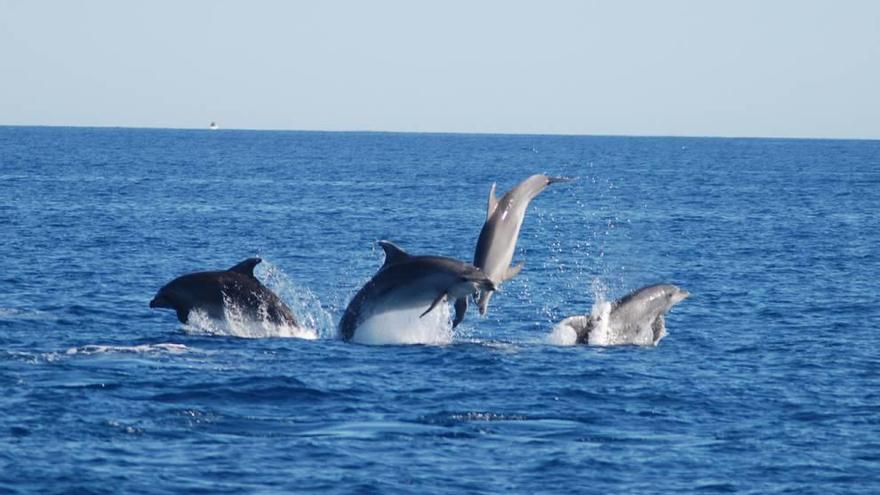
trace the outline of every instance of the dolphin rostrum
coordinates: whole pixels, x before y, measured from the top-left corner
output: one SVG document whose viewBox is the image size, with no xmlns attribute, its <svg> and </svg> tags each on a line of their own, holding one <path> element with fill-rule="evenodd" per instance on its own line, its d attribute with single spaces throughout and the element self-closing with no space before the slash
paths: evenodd
<svg viewBox="0 0 880 495">
<path fill-rule="evenodd" d="M 348 305 L 338 327 L 344 340 L 349 340 L 353 338 L 358 327 L 372 316 L 391 310 L 412 308 L 425 309 L 421 316 L 428 314 L 441 302 L 470 296 L 478 290 L 490 290 L 494 288 L 492 281 L 479 269 L 472 265 L 450 258 L 435 256 L 412 256 L 389 241 L 378 241 L 385 253 L 385 262 L 375 275 L 361 288 Z M 456 313 L 454 326 L 459 323 L 465 315 Z"/>
<path fill-rule="evenodd" d="M 253 273 L 254 267 L 262 261 L 260 258 L 250 258 L 224 271 L 196 272 L 178 277 L 161 288 L 150 303 L 150 308 L 164 308 L 175 309 L 179 322 L 187 323 L 191 311 L 197 309 L 203 311 L 212 319 L 221 320 L 225 319 L 226 309 L 231 305 L 244 316 L 254 321 L 267 321 L 276 325 L 300 326 L 289 308 L 282 302 L 280 298 L 258 280 Z"/>
<path fill-rule="evenodd" d="M 486 219 L 479 236 L 474 255 L 474 265 L 484 271 L 494 283 L 495 288 L 481 291 L 476 301 L 481 315 L 486 313 L 489 301 L 495 289 L 503 282 L 517 275 L 523 267 L 523 263 L 510 267 L 526 210 L 531 200 L 541 192 L 550 184 L 572 180 L 565 177 L 550 177 L 539 173 L 529 177 L 504 194 L 500 200 L 495 195 L 496 183 L 492 185 L 489 193 Z M 455 305 L 457 314 L 467 310 L 467 298 L 459 298 Z"/>
<path fill-rule="evenodd" d="M 612 303 L 609 311 L 602 315 L 582 315 L 569 317 L 560 322 L 560 326 L 567 325 L 577 333 L 576 343 L 581 344 L 596 343 L 600 345 L 629 344 L 656 345 L 666 334 L 664 315 L 674 306 L 689 296 L 689 292 L 671 284 L 658 284 L 641 288 Z M 605 331 L 607 335 L 597 335 Z"/>
</svg>

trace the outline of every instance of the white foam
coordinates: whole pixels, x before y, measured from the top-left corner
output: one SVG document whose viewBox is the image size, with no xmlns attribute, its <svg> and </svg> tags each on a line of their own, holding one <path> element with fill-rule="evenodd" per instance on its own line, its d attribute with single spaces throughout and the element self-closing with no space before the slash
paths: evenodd
<svg viewBox="0 0 880 495">
<path fill-rule="evenodd" d="M 234 305 L 224 304 L 225 319 L 213 319 L 201 310 L 194 310 L 190 312 L 187 323 L 183 327 L 185 332 L 196 335 L 206 335 L 248 338 L 297 338 L 314 340 L 319 337 L 314 329 L 282 324 L 275 324 L 265 319 L 256 320 L 245 318 Z"/>
<path fill-rule="evenodd" d="M 192 349 L 183 344 L 167 343 L 161 343 L 157 344 L 145 344 L 133 346 L 92 345 L 87 345 L 68 349 L 65 353 L 69 355 L 78 354 L 90 355 L 94 354 L 113 353 L 156 353 L 183 354 L 191 351 Z"/>
<path fill-rule="evenodd" d="M 547 343 L 558 346 L 571 346 L 576 344 L 577 334 L 575 330 L 567 324 L 561 322 L 556 324 L 551 332 L 547 337 Z"/>
<path fill-rule="evenodd" d="M 451 319 L 451 313 L 448 303 L 439 304 L 429 313 L 420 318 L 425 308 L 398 309 L 380 312 L 372 315 L 359 325 L 352 340 L 358 343 L 372 345 L 428 344 L 437 345 L 448 344 L 452 342 L 453 334 Z"/>
<path fill-rule="evenodd" d="M 609 320 L 612 304 L 604 299 L 608 288 L 601 279 L 595 277 L 591 283 L 591 291 L 594 302 L 589 317 L 592 321 L 593 325 L 588 337 L 588 344 L 592 346 L 606 346 L 615 344 L 614 334 L 609 326 Z M 577 340 L 577 331 L 567 323 L 566 319 L 555 325 L 547 338 L 547 342 L 552 345 L 565 346 L 575 345 Z"/>
</svg>

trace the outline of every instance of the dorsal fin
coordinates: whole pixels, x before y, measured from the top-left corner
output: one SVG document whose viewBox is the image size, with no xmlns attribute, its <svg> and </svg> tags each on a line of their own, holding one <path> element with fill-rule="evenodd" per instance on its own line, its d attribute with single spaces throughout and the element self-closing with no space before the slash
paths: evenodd
<svg viewBox="0 0 880 495">
<path fill-rule="evenodd" d="M 495 193 L 496 189 L 496 183 L 493 183 L 490 189 L 488 199 L 486 220 L 488 221 L 491 217 L 497 208 L 498 200 Z"/>
<path fill-rule="evenodd" d="M 384 266 L 402 262 L 408 260 L 411 256 L 403 250 L 391 242 L 386 240 L 382 240 L 378 242 L 385 252 L 385 261 L 383 265 Z"/>
<path fill-rule="evenodd" d="M 245 260 L 230 268 L 228 271 L 236 272 L 255 278 L 253 271 L 257 264 L 261 263 L 262 259 L 258 258 L 250 258 Z"/>
</svg>

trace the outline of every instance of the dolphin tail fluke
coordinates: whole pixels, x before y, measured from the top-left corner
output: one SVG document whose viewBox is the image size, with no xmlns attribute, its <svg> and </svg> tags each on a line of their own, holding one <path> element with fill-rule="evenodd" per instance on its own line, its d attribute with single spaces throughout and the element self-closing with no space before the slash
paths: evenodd
<svg viewBox="0 0 880 495">
<path fill-rule="evenodd" d="M 502 281 L 508 280 L 518 275 L 524 266 L 524 261 L 514 266 L 508 267 L 503 276 L 502 277 Z"/>
<path fill-rule="evenodd" d="M 438 296 L 432 303 L 428 309 L 420 315 L 420 318 L 423 317 L 432 311 L 441 301 L 445 299 L 446 295 L 445 291 L 444 293 L 439 294 Z"/>
<path fill-rule="evenodd" d="M 463 320 L 468 307 L 467 297 L 464 297 L 457 299 L 454 306 L 455 310 L 455 315 L 453 321 L 452 327 L 454 328 L 458 326 Z"/>
</svg>

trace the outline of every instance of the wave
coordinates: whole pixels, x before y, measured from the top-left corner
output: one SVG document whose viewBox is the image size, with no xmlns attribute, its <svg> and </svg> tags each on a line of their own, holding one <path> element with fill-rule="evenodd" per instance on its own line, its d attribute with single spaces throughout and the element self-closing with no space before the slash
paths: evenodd
<svg viewBox="0 0 880 495">
<path fill-rule="evenodd" d="M 130 346 L 121 346 L 92 344 L 66 349 L 65 354 L 70 355 L 80 354 L 85 355 L 112 353 L 122 353 L 145 354 L 153 353 L 176 354 L 185 354 L 193 351 L 193 349 L 183 344 L 169 343 L 160 343 L 156 344 L 146 344 Z"/>
</svg>

